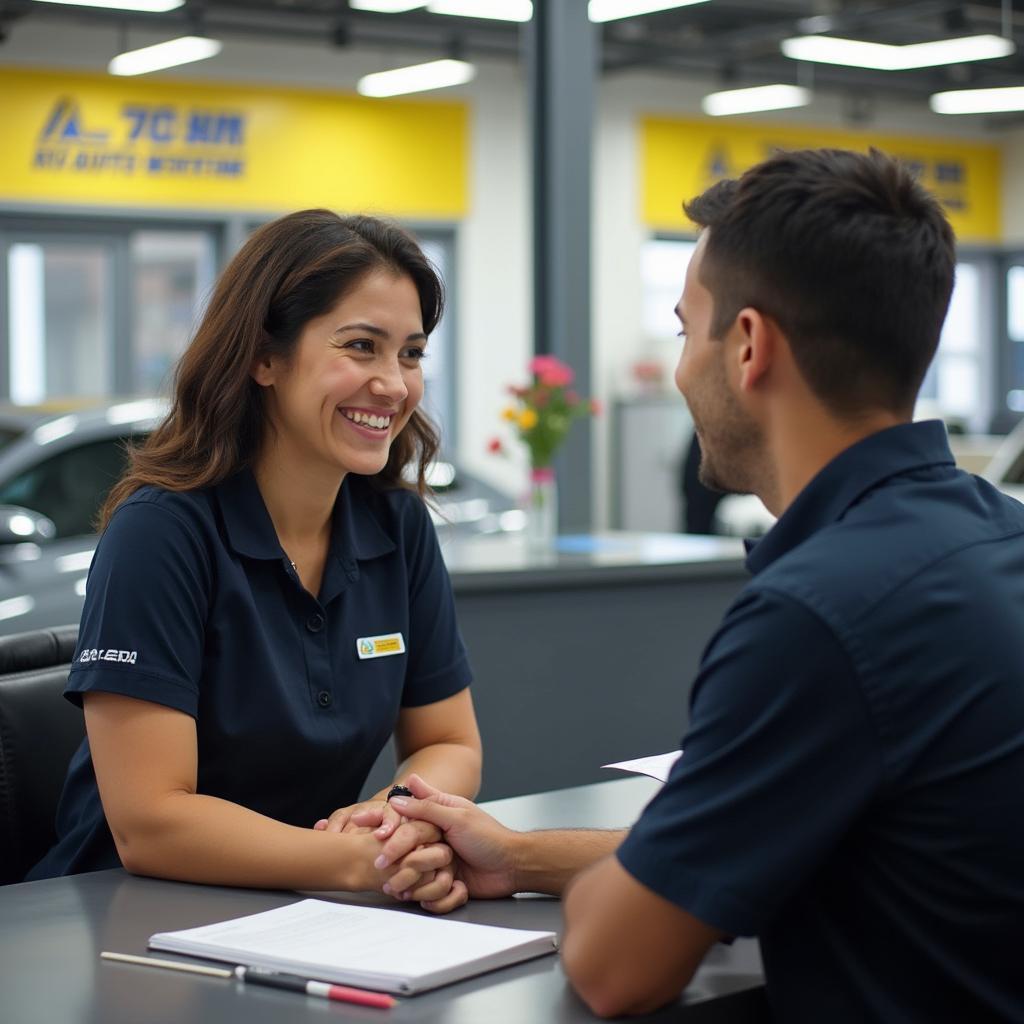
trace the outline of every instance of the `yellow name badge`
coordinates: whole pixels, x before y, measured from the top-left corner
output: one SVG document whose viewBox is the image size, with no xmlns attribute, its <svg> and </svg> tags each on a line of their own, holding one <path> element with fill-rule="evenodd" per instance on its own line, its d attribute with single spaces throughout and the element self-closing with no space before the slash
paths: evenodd
<svg viewBox="0 0 1024 1024">
<path fill-rule="evenodd" d="M 356 642 L 358 658 L 364 660 L 401 654 L 405 652 L 404 638 L 400 632 L 372 637 L 358 638 Z"/>
</svg>

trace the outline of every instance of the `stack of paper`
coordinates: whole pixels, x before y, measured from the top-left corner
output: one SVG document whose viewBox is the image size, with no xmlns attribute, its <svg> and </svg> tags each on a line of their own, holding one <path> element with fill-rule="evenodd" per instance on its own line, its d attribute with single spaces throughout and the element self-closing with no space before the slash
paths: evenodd
<svg viewBox="0 0 1024 1024">
<path fill-rule="evenodd" d="M 307 978 L 403 994 L 413 994 L 517 962 L 556 952 L 556 933 L 503 928 L 428 917 L 414 913 L 309 900 L 241 918 L 180 931 L 154 934 L 148 944 L 152 948 L 296 974 Z"/>
</svg>

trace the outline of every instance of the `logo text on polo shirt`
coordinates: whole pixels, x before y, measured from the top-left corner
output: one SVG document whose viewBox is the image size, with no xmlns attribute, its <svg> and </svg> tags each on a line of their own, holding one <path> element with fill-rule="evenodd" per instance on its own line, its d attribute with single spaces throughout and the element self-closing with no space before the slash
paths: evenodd
<svg viewBox="0 0 1024 1024">
<path fill-rule="evenodd" d="M 85 663 L 101 661 L 135 664 L 137 659 L 137 652 L 133 650 L 101 649 L 86 649 L 81 654 L 79 659 L 80 663 Z"/>
<path fill-rule="evenodd" d="M 358 638 L 356 642 L 357 654 L 360 660 L 364 660 L 400 654 L 405 652 L 404 639 L 401 632 L 370 637 Z"/>
</svg>

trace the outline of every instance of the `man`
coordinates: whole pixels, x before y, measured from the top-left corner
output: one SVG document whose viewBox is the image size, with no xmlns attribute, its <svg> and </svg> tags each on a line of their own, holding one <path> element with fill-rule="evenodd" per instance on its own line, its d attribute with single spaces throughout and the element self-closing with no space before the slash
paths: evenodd
<svg viewBox="0 0 1024 1024">
<path fill-rule="evenodd" d="M 414 778 L 400 813 L 438 824 L 460 861 L 458 884 L 430 909 L 447 910 L 468 896 L 495 897 L 524 888 L 565 894 L 564 970 L 599 1015 L 647 1011 L 679 994 L 711 945 L 728 934 L 760 936 L 770 1002 L 780 1022 L 1024 1021 L 1024 507 L 954 467 L 941 422 L 911 423 L 916 395 L 937 345 L 954 278 L 954 239 L 940 207 L 901 166 L 883 155 L 820 150 L 775 155 L 737 180 L 718 184 L 685 208 L 702 230 L 677 310 L 686 340 L 675 379 L 693 414 L 703 453 L 702 478 L 717 489 L 756 493 L 780 520 L 748 554 L 752 577 L 711 639 L 694 685 L 684 757 L 628 835 L 594 832 L 510 833 L 466 801 L 436 793 Z M 386 839 L 382 864 L 403 855 L 396 840 Z"/>
</svg>

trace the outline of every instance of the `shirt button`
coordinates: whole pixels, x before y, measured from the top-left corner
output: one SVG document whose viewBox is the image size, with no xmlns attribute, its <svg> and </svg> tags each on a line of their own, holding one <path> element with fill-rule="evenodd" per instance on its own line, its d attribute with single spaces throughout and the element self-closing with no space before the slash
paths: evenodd
<svg viewBox="0 0 1024 1024">
<path fill-rule="evenodd" d="M 316 613 L 307 620 L 306 627 L 312 633 L 316 633 L 323 629 L 325 622 L 324 616 L 320 613 Z"/>
<path fill-rule="evenodd" d="M 317 694 L 317 702 L 322 708 L 326 708 L 330 706 L 332 702 L 332 697 L 329 691 L 323 690 Z"/>
</svg>

